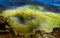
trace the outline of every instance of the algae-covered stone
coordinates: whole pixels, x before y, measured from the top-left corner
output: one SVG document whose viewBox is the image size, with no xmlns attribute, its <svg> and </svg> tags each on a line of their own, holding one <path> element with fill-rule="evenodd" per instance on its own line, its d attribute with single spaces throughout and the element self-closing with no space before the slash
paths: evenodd
<svg viewBox="0 0 60 38">
<path fill-rule="evenodd" d="M 60 16 L 59 18 L 60 15 L 55 13 L 51 13 L 53 12 L 49 13 L 44 10 L 45 9 L 40 7 L 42 6 L 38 7 L 40 6 L 34 6 L 31 5 L 27 6 L 19 7 L 15 9 L 10 10 L 12 9 L 4 11 L 1 15 L 5 17 L 5 19 L 6 17 L 10 25 L 12 25 L 12 27 L 14 27 L 18 33 L 19 32 L 27 33 L 31 32 L 36 29 L 43 30 L 45 32 L 49 32 L 47 33 L 52 32 L 53 28 L 58 27 L 56 28 L 60 28 Z M 41 9 L 40 10 L 40 8 L 41 8 Z"/>
</svg>

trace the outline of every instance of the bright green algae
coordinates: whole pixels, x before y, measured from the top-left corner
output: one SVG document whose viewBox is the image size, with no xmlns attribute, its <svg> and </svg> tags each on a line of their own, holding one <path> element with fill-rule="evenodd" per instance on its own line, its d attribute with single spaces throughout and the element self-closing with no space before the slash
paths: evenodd
<svg viewBox="0 0 60 38">
<path fill-rule="evenodd" d="M 17 32 L 19 32 L 28 33 L 33 31 L 37 29 L 40 30 L 41 30 L 48 33 L 51 32 L 52 32 L 53 28 L 58 27 L 56 28 L 60 28 L 60 14 L 55 13 L 51 12 L 46 12 L 44 8 L 40 6 L 36 6 L 30 5 L 29 6 L 19 7 L 20 8 L 6 10 L 1 14 L 4 18 L 5 16 L 5 19 L 7 19 L 10 25 L 15 28 Z M 23 19 L 24 19 L 24 23 L 21 23 L 21 20 Z M 22 17 L 22 19 L 20 18 Z"/>
</svg>

